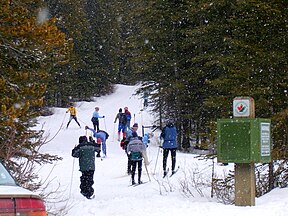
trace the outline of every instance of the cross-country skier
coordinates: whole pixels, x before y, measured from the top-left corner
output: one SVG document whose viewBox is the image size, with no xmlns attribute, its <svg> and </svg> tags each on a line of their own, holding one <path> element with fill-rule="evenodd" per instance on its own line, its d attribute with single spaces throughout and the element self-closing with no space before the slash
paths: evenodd
<svg viewBox="0 0 288 216">
<path fill-rule="evenodd" d="M 133 131 L 132 136 L 127 146 L 127 151 L 131 161 L 132 161 L 132 174 L 131 172 L 132 185 L 136 184 L 135 181 L 135 177 L 136 165 L 138 168 L 138 184 L 140 184 L 142 183 L 141 179 L 142 169 L 142 160 L 144 157 L 144 162 L 146 166 L 149 165 L 149 164 L 146 151 L 146 147 L 142 141 L 140 137 L 139 138 L 136 131 Z"/>
<path fill-rule="evenodd" d="M 176 173 L 175 172 L 176 159 L 177 141 L 177 133 L 176 128 L 172 122 L 168 122 L 166 126 L 163 129 L 161 133 L 160 138 L 162 138 L 164 140 L 162 145 L 163 151 L 163 164 L 164 178 L 167 174 L 166 165 L 169 152 L 170 151 L 171 152 L 172 168 L 172 174 Z"/>
<path fill-rule="evenodd" d="M 89 142 L 87 141 L 87 137 L 85 136 L 80 136 L 79 139 L 79 143 L 72 151 L 72 156 L 76 158 L 79 158 L 79 164 L 81 173 L 82 171 L 82 175 L 80 178 L 80 191 L 82 195 L 89 199 L 93 196 L 94 192 L 93 186 L 94 182 L 93 177 L 94 177 L 95 167 L 95 153 L 100 149 L 94 144 L 96 143 Z"/>
<path fill-rule="evenodd" d="M 138 127 L 138 123 L 134 123 L 132 127 L 128 130 L 126 134 L 126 138 L 124 137 L 121 142 L 123 143 L 123 147 L 122 147 L 125 151 L 125 152 L 127 155 L 128 160 L 127 165 L 127 171 L 128 175 L 132 173 L 132 161 L 130 159 L 129 155 L 127 151 L 127 146 L 132 136 L 132 133 L 135 132 L 137 133 Z M 121 143 L 120 144 L 121 146 Z"/>
<path fill-rule="evenodd" d="M 102 147 L 103 157 L 106 157 L 107 156 L 106 143 L 107 138 L 108 140 L 109 135 L 106 131 L 102 130 L 99 130 L 97 131 L 93 129 L 88 127 L 89 126 L 85 126 L 86 131 L 87 129 L 93 132 L 93 137 L 95 137 L 97 141 L 98 145 L 101 139 L 102 143 Z"/>
<path fill-rule="evenodd" d="M 77 119 L 76 115 L 77 113 L 76 108 L 72 105 L 74 104 L 70 103 L 70 106 L 66 112 L 66 113 L 70 112 L 70 116 L 69 120 L 67 124 L 67 128 L 66 126 L 67 129 L 72 119 L 74 119 L 79 126 L 81 128 L 80 124 Z"/>
<path fill-rule="evenodd" d="M 131 115 L 131 113 L 128 109 L 128 107 L 124 107 L 124 112 L 126 116 L 127 121 L 126 124 L 126 130 L 125 128 L 126 131 L 130 129 Z"/>
<path fill-rule="evenodd" d="M 100 116 L 99 113 L 99 107 L 95 107 L 95 111 L 93 113 L 92 118 L 91 120 L 93 124 L 94 130 L 98 131 L 99 129 L 99 118 L 105 118 L 104 114 L 103 116 Z"/>
<path fill-rule="evenodd" d="M 126 128 L 127 118 L 125 114 L 126 113 L 122 113 L 122 108 L 120 108 L 118 113 L 117 114 L 115 118 L 114 123 L 116 123 L 117 119 L 119 120 L 118 127 L 118 141 L 120 141 L 120 138 L 121 132 L 122 130 L 123 138 L 126 137 Z"/>
</svg>

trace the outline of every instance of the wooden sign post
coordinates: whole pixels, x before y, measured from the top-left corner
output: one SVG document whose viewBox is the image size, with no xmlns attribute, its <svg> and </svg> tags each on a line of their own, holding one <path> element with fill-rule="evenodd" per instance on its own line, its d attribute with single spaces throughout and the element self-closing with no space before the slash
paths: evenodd
<svg viewBox="0 0 288 216">
<path fill-rule="evenodd" d="M 238 206 L 255 206 L 255 197 L 256 185 L 255 174 L 255 162 L 249 163 L 235 163 L 235 205 Z M 233 118 L 255 118 L 255 106 L 254 99 L 250 97 L 236 97 L 233 101 Z"/>
</svg>

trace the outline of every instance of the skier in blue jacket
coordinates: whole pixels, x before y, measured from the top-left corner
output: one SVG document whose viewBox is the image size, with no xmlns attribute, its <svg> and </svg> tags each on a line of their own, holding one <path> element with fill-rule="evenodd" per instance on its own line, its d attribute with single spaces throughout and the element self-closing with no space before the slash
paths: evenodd
<svg viewBox="0 0 288 216">
<path fill-rule="evenodd" d="M 100 130 L 97 131 L 93 129 L 88 127 L 87 125 L 85 128 L 87 131 L 87 129 L 93 132 L 93 137 L 95 137 L 98 141 L 99 139 L 97 138 L 100 138 L 102 142 L 102 151 L 104 155 L 102 156 L 105 157 L 107 156 L 106 145 L 106 140 L 108 139 L 109 135 L 106 131 Z"/>
<path fill-rule="evenodd" d="M 161 133 L 160 138 L 164 140 L 162 145 L 163 151 L 163 165 L 164 177 L 166 176 L 168 171 L 166 170 L 167 160 L 169 152 L 170 151 L 171 152 L 172 166 L 172 174 L 176 173 L 175 172 L 176 158 L 177 142 L 177 132 L 176 128 L 172 122 L 168 122 L 168 123 L 163 129 Z"/>
<path fill-rule="evenodd" d="M 99 128 L 99 118 L 105 118 L 104 114 L 103 116 L 100 116 L 99 113 L 99 107 L 95 107 L 95 111 L 93 112 L 91 120 L 93 124 L 94 130 L 97 130 L 98 132 Z"/>
</svg>

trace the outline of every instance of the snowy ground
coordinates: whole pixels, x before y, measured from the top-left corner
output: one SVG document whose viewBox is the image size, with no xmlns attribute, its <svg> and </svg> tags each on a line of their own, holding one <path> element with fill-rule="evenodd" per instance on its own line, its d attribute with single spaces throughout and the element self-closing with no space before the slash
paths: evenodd
<svg viewBox="0 0 288 216">
<path fill-rule="evenodd" d="M 251 207 L 241 207 L 219 203 L 215 198 L 211 198 L 211 187 L 201 188 L 202 196 L 193 189 L 193 196 L 187 197 L 181 192 L 180 185 L 181 180 L 195 172 L 199 181 L 210 182 L 212 173 L 212 161 L 197 160 L 193 154 L 185 154 L 177 152 L 177 164 L 181 169 L 171 178 L 162 179 L 162 151 L 157 159 L 159 148 L 159 131 L 155 132 L 147 151 L 150 163 L 148 170 L 151 179 L 151 183 L 143 166 L 142 180 L 148 183 L 135 187 L 131 187 L 130 176 L 126 175 L 127 157 L 117 141 L 117 124 L 113 123 L 119 108 L 128 107 L 133 117 L 132 123 L 137 122 L 139 125 L 138 134 L 142 135 L 141 126 L 151 125 L 154 117 L 146 111 L 141 111 L 143 107 L 143 100 L 133 95 L 137 86 L 129 86 L 117 85 L 116 92 L 104 97 L 96 98 L 94 102 L 80 102 L 76 104 L 78 112 L 78 118 L 82 128 L 80 129 L 76 123 L 72 121 L 68 129 L 65 128 L 70 115 L 65 113 L 67 109 L 55 108 L 54 115 L 46 117 L 40 117 L 38 128 L 44 128 L 48 143 L 40 151 L 55 154 L 64 159 L 54 164 L 48 164 L 39 168 L 39 174 L 48 186 L 45 192 L 58 191 L 46 205 L 48 209 L 57 215 L 80 216 L 90 216 L 94 215 L 103 216 L 111 215 L 116 216 L 173 216 L 180 215 L 209 216 L 213 215 L 226 216 L 258 215 L 265 216 L 288 216 L 288 202 L 287 189 L 276 189 L 266 195 L 256 199 L 256 205 Z M 77 143 L 80 135 L 91 135 L 83 129 L 85 125 L 92 127 L 91 118 L 96 105 L 100 108 L 99 115 L 105 115 L 105 119 L 100 119 L 100 129 L 106 130 L 110 135 L 107 141 L 107 157 L 102 161 L 96 157 L 96 168 L 94 179 L 95 199 L 88 200 L 79 193 L 80 175 L 78 161 L 71 156 L 71 151 Z M 215 163 L 215 168 L 218 174 L 222 174 L 233 168 L 233 164 L 223 167 Z M 170 155 L 167 164 L 171 165 Z M 64 207 L 66 208 L 61 213 L 59 209 Z"/>
</svg>

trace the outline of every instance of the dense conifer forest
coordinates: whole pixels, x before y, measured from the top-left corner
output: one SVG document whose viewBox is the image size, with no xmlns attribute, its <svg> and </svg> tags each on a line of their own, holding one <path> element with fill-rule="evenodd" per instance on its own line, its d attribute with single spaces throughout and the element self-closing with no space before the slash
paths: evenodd
<svg viewBox="0 0 288 216">
<path fill-rule="evenodd" d="M 232 114 L 232 99 L 238 96 L 249 96 L 254 98 L 256 106 L 256 117 L 272 119 L 273 159 L 287 159 L 288 145 L 288 66 L 287 62 L 288 40 L 288 2 L 284 0 L 250 0 L 246 1 L 232 0 L 152 0 L 148 1 L 140 0 L 129 1 L 111 0 L 47 0 L 43 1 L 37 0 L 2 0 L 0 4 L 1 9 L 0 18 L 0 108 L 0 139 L 1 157 L 19 175 L 24 164 L 15 162 L 14 158 L 24 158 L 31 163 L 36 161 L 40 163 L 58 160 L 57 156 L 40 154 L 37 150 L 43 143 L 41 132 L 29 129 L 35 124 L 35 118 L 43 113 L 43 107 L 66 107 L 68 103 L 83 100 L 90 100 L 94 97 L 111 93 L 114 84 L 141 85 L 137 93 L 141 95 L 148 95 L 149 105 L 158 117 L 155 123 L 162 126 L 165 121 L 172 118 L 176 123 L 179 134 L 180 150 L 188 152 L 192 146 L 205 149 L 216 144 L 216 118 L 230 118 Z M 31 180 L 30 176 L 19 176 L 23 182 Z"/>
</svg>

